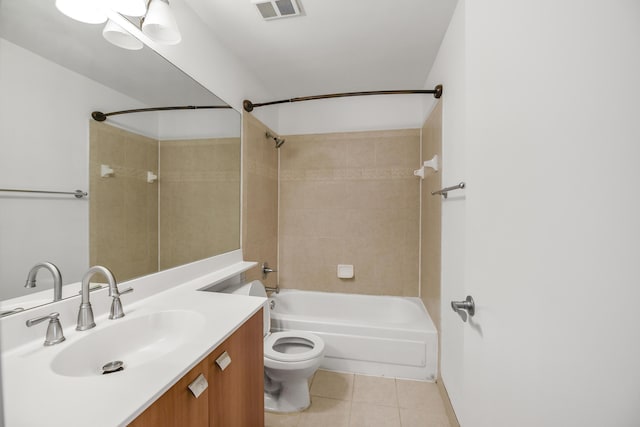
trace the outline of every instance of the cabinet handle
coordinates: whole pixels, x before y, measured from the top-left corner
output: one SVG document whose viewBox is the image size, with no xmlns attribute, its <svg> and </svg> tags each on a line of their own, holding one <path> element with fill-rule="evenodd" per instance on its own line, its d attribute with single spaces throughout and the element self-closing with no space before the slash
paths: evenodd
<svg viewBox="0 0 640 427">
<path fill-rule="evenodd" d="M 216 359 L 216 363 L 223 372 L 230 364 L 232 360 L 227 351 L 226 351 Z"/>
<path fill-rule="evenodd" d="M 203 374 L 200 374 L 193 382 L 188 385 L 189 389 L 196 399 L 208 388 L 208 384 L 207 380 Z"/>
</svg>

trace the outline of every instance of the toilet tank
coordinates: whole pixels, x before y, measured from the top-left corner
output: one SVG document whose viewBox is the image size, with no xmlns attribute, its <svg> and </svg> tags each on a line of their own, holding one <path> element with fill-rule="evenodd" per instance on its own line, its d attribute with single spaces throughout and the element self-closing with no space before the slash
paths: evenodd
<svg viewBox="0 0 640 427">
<path fill-rule="evenodd" d="M 260 297 L 267 298 L 267 295 L 264 286 L 260 280 L 255 280 L 251 282 L 231 289 L 225 290 L 223 292 L 234 294 Z M 269 300 L 266 299 L 263 304 L 263 336 L 265 336 L 269 333 L 271 324 L 270 319 L 270 313 Z"/>
</svg>

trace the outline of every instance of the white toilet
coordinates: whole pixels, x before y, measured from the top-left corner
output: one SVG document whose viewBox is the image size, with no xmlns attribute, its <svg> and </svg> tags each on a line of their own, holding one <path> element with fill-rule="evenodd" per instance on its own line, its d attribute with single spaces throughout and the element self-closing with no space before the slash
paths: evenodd
<svg viewBox="0 0 640 427">
<path fill-rule="evenodd" d="M 302 331 L 290 331 L 270 332 L 270 308 L 268 299 L 264 305 L 264 382 L 265 410 L 273 412 L 295 412 L 304 410 L 310 406 L 310 400 L 308 380 L 320 366 L 324 353 L 325 344 L 321 338 L 311 333 Z M 264 297 L 268 297 L 263 285 L 258 279 L 239 288 L 231 293 Z"/>
</svg>

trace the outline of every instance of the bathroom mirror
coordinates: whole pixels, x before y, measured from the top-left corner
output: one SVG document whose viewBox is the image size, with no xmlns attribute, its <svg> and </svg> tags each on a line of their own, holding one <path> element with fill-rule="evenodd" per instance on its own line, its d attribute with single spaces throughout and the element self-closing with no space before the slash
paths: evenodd
<svg viewBox="0 0 640 427">
<path fill-rule="evenodd" d="M 90 265 L 99 263 L 113 269 L 120 281 L 240 248 L 240 114 L 232 109 L 191 110 L 131 114 L 110 117 L 102 124 L 89 118 L 92 111 L 108 112 L 138 108 L 190 105 L 221 105 L 225 103 L 149 48 L 132 51 L 113 46 L 102 37 L 103 24 L 93 25 L 76 22 L 58 12 L 52 0 L 0 0 L 0 188 L 70 192 L 87 191 L 89 197 L 77 198 L 72 195 L 0 192 L 0 300 L 19 301 L 24 309 L 50 302 L 54 297 L 28 301 L 30 294 L 53 287 L 53 277 L 46 269 L 38 272 L 36 289 L 24 288 L 29 269 L 38 262 L 53 262 L 62 272 L 63 284 L 79 282 Z M 143 140 L 157 146 L 155 154 L 143 153 L 135 139 Z M 114 170 L 113 175 L 102 177 L 99 171 L 103 164 Z M 144 157 L 143 163 L 133 167 L 131 161 Z M 124 258 L 130 265 L 121 267 Z M 13 308 L 0 305 L 0 310 Z"/>
</svg>

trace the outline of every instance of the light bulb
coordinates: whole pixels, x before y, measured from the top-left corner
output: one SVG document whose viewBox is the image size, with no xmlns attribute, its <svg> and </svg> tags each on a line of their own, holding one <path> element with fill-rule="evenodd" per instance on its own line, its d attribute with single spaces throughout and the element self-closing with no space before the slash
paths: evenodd
<svg viewBox="0 0 640 427">
<path fill-rule="evenodd" d="M 143 43 L 119 25 L 111 20 L 108 21 L 102 32 L 104 38 L 111 43 L 119 47 L 130 50 L 138 50 L 143 48 Z"/>
<path fill-rule="evenodd" d="M 99 24 L 103 23 L 108 19 L 98 0 L 56 0 L 55 4 L 57 9 L 64 14 L 69 17 L 80 22 L 92 24 Z"/>
<path fill-rule="evenodd" d="M 142 24 L 142 32 L 155 41 L 161 43 L 170 45 L 179 43 L 181 40 L 181 35 L 178 28 L 176 20 L 170 8 L 167 0 L 150 0 L 149 8 Z"/>
</svg>

